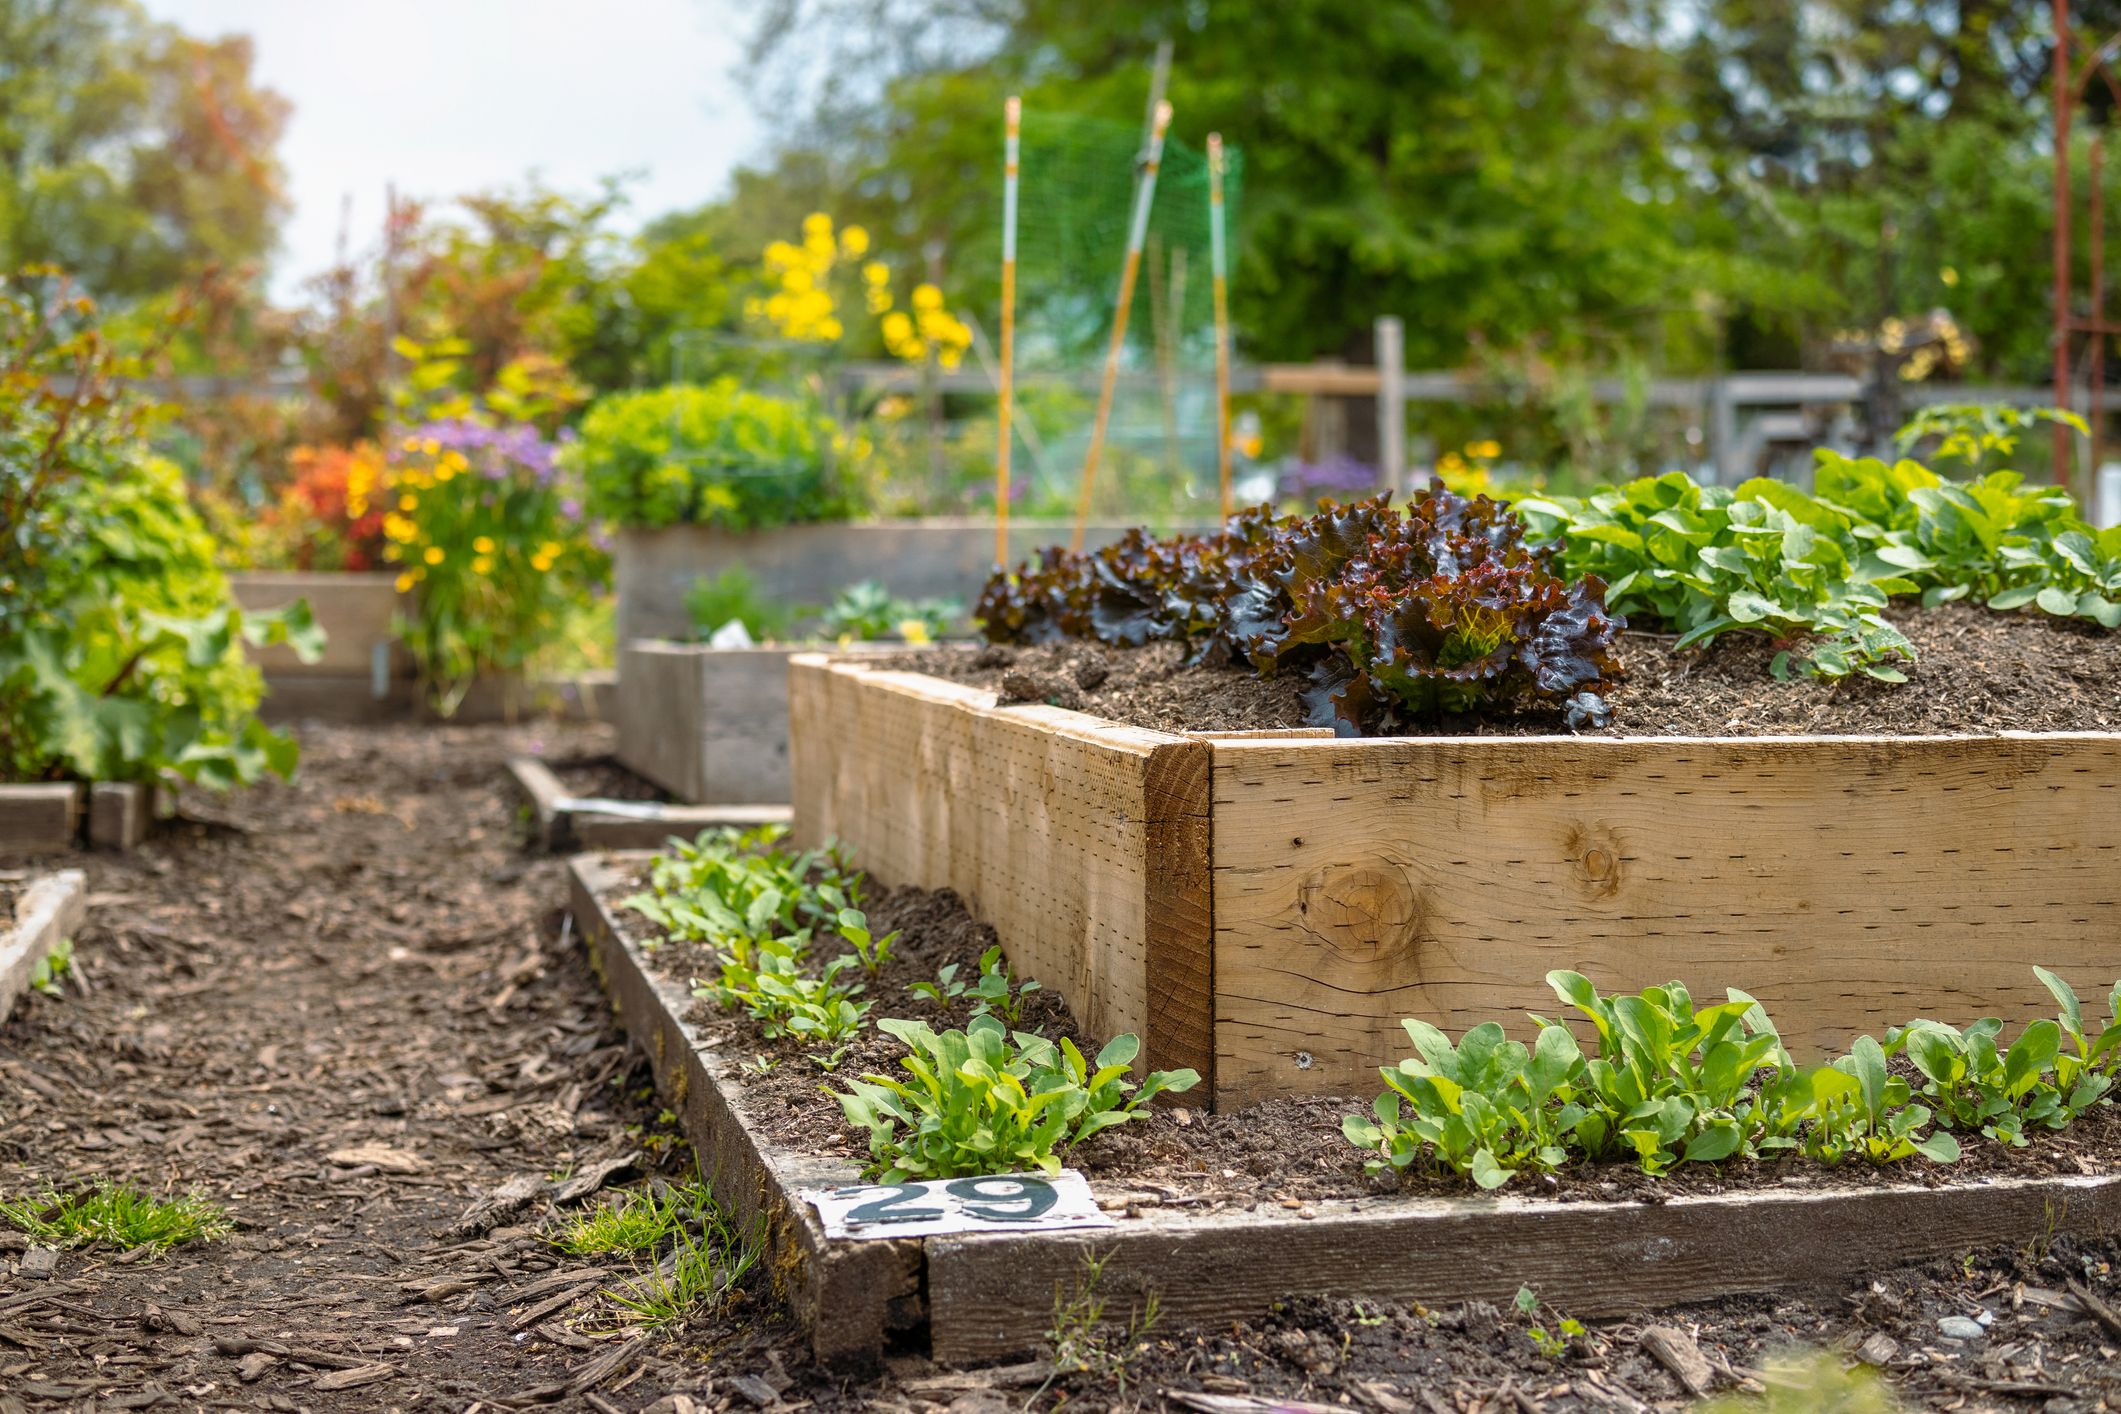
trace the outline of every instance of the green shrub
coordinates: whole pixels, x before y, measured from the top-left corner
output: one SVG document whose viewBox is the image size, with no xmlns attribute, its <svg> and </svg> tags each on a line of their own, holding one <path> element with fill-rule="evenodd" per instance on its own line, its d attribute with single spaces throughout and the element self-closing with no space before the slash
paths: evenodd
<svg viewBox="0 0 2121 1414">
<path fill-rule="evenodd" d="M 244 642 L 292 642 L 306 655 L 319 641 L 304 604 L 273 614 L 243 614 L 215 560 L 213 539 L 190 504 L 178 469 L 145 451 L 143 408 L 120 393 L 117 379 L 134 370 L 110 353 L 95 324 L 93 307 L 71 295 L 56 277 L 35 273 L 0 280 L 0 552 L 0 779 L 152 780 L 166 770 L 218 789 L 293 770 L 297 749 L 290 738 L 268 731 L 254 715 L 263 684 L 241 653 Z"/>
<path fill-rule="evenodd" d="M 830 464 L 833 436 L 830 422 L 812 401 L 753 392 L 726 376 L 704 385 L 679 385 L 609 396 L 597 402 L 582 420 L 580 439 L 566 455 L 587 481 L 590 515 L 630 528 L 656 528 L 688 523 L 740 530 L 845 517 L 850 509 L 831 483 Z"/>
</svg>

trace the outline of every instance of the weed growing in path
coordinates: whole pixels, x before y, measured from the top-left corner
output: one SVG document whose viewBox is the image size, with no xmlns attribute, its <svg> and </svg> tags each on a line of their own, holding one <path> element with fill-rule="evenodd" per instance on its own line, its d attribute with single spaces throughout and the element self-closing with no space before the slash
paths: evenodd
<svg viewBox="0 0 2121 1414">
<path fill-rule="evenodd" d="M 160 1252 L 184 1243 L 214 1239 L 226 1235 L 233 1227 L 224 1210 L 194 1193 L 159 1200 L 129 1186 L 99 1180 L 91 1187 L 64 1194 L 52 1190 L 11 1201 L 0 1200 L 0 1218 L 38 1240 L 72 1246 L 103 1242 L 128 1250 L 144 1247 Z"/>
</svg>

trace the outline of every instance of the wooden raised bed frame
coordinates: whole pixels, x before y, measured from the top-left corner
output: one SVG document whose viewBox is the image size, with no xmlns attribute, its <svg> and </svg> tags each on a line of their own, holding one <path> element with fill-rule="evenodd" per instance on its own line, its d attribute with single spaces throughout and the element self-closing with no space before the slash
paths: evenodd
<svg viewBox="0 0 2121 1414">
<path fill-rule="evenodd" d="M 86 916 L 87 887 L 85 871 L 70 869 L 39 874 L 30 879 L 6 914 L 0 914 L 0 1023 L 9 1017 L 18 998 L 26 991 L 36 966 L 79 930 Z"/>
<path fill-rule="evenodd" d="M 828 1239 L 801 1191 L 860 1181 L 854 1163 L 811 1156 L 771 1143 L 752 1130 L 737 1070 L 743 1051 L 716 1052 L 684 1017 L 692 1003 L 684 987 L 655 974 L 607 899 L 629 858 L 580 856 L 569 861 L 572 914 L 624 1025 L 644 1050 L 717 1195 L 742 1222 L 762 1225 L 770 1270 L 824 1362 L 865 1363 L 893 1345 L 924 1349 L 940 1362 L 972 1364 L 1034 1353 L 1052 1325 L 1056 1294 L 1080 1289 L 1089 1259 L 1103 1258 L 1100 1292 L 1119 1321 L 1153 1293 L 1169 1333 L 1256 1318 L 1292 1296 L 1317 1295 L 1442 1306 L 1473 1299 L 1505 1303 L 1525 1284 L 1552 1306 L 1581 1317 L 1615 1316 L 1746 1292 L 1829 1291 L 1883 1267 L 2066 1232 L 2104 1234 L 2121 1222 L 2121 1176 L 2074 1176 L 1832 1189 L 1822 1183 L 1646 1202 L 1562 1202 L 1514 1194 L 1320 1201 L 1304 1208 L 1198 1213 L 1148 1205 L 1106 1230 L 857 1241 Z M 1094 1185 L 1100 1198 L 1126 1197 L 1125 1186 Z"/>
<path fill-rule="evenodd" d="M 2052 1002 L 2031 972 L 2036 962 L 2100 996 L 2121 972 L 2121 736 L 2109 734 L 1694 739 L 1577 737 L 1334 739 L 1314 732 L 1172 735 L 1044 706 L 997 707 L 991 690 L 807 654 L 790 664 L 796 842 L 839 838 L 882 880 L 956 889 L 998 933 L 1017 968 L 1061 990 L 1091 1033 L 1139 1032 L 1148 1065 L 1199 1069 L 1219 1109 L 1281 1094 L 1374 1093 L 1377 1067 L 1408 1053 L 1400 1018 L 1421 1017 L 1452 1031 L 1561 1009 L 1542 979 L 1552 968 L 1578 969 L 1609 991 L 1680 979 L 1702 996 L 1738 986 L 1766 1003 L 1796 1050 L 1814 1055 L 1918 1014 L 1953 1022 L 2047 1014 Z"/>
</svg>

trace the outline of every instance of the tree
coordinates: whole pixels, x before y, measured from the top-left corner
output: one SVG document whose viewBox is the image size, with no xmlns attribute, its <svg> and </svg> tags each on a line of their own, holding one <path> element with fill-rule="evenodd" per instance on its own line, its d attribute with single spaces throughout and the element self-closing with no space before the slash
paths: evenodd
<svg viewBox="0 0 2121 1414">
<path fill-rule="evenodd" d="M 212 267 L 252 266 L 270 252 L 286 205 L 275 148 L 289 111 L 285 100 L 253 83 L 251 41 L 239 36 L 205 42 L 148 19 L 136 0 L 0 0 L 0 270 L 40 262 L 72 271 L 85 289 L 105 301 L 125 301 L 162 292 Z"/>
</svg>

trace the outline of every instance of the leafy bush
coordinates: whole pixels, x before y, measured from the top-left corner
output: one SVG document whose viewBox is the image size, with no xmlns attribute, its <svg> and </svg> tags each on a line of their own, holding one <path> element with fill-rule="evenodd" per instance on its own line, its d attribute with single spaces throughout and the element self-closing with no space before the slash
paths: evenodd
<svg viewBox="0 0 2121 1414">
<path fill-rule="evenodd" d="M 365 572 L 381 568 L 385 549 L 386 463 L 378 446 L 366 441 L 350 446 L 296 447 L 289 459 L 293 475 L 264 517 L 254 554 L 268 562 L 305 571 Z"/>
<path fill-rule="evenodd" d="M 766 642 L 781 637 L 787 630 L 790 614 L 781 606 L 768 602 L 759 590 L 754 576 L 746 566 L 736 563 L 711 578 L 701 577 L 694 580 L 686 595 L 687 612 L 699 637 L 704 639 L 733 622 L 740 622 L 754 642 Z"/>
<path fill-rule="evenodd" d="M 214 558 L 214 543 L 189 503 L 177 469 L 144 451 L 144 408 L 115 391 L 129 365 L 111 354 L 95 324 L 95 308 L 51 276 L 33 273 L 0 281 L 0 779 L 84 778 L 150 781 L 166 770 L 219 789 L 254 780 L 267 770 L 291 773 L 297 754 L 292 739 L 267 730 L 254 715 L 262 684 L 241 653 L 243 643 L 290 642 L 307 655 L 319 644 L 305 604 L 271 614 L 246 614 L 234 605 Z"/>
<path fill-rule="evenodd" d="M 581 437 L 566 458 L 586 478 L 590 515 L 627 527 L 654 528 L 690 523 L 740 530 L 844 517 L 850 509 L 829 485 L 828 464 L 832 443 L 832 425 L 811 401 L 749 391 L 729 376 L 704 385 L 673 385 L 647 391 L 615 394 L 599 400 L 581 421 Z"/>
<path fill-rule="evenodd" d="M 1437 484 L 1398 510 L 1384 496 L 1278 520 L 1265 507 L 1241 513 L 1216 535 L 1155 540 L 1136 530 L 1114 546 L 1088 554 L 1048 550 L 1041 563 L 991 577 L 974 612 L 990 640 L 1037 642 L 1078 636 L 1126 646 L 1171 638 L 1188 644 L 1195 662 L 1247 661 L 1262 674 L 1302 673 L 1310 721 L 1345 735 L 1394 731 L 1441 713 L 1578 699 L 1577 712 L 1604 717 L 1597 695 L 1618 672 L 1612 643 L 1625 622 L 1605 612 L 1605 585 L 1593 575 L 1567 582 L 1554 572 L 1550 550 L 1529 542 L 1525 521 L 1488 497 L 1463 498 Z"/>
<path fill-rule="evenodd" d="M 1157 1093 L 1186 1091 L 1199 1082 L 1195 1071 L 1153 1072 L 1138 1087 L 1125 1078 L 1140 1046 L 1132 1034 L 1114 1038 L 1089 1065 L 1071 1039 L 1054 1043 L 1036 1034 L 1008 1031 L 999 1019 L 982 1015 L 962 1029 L 938 1033 L 919 1021 L 886 1018 L 877 1027 L 906 1045 L 910 1053 L 900 1061 L 911 1081 L 870 1074 L 837 1096 L 849 1121 L 870 1133 L 871 1175 L 887 1182 L 1030 1170 L 1059 1171 L 1062 1151 L 1137 1115 Z"/>
</svg>

